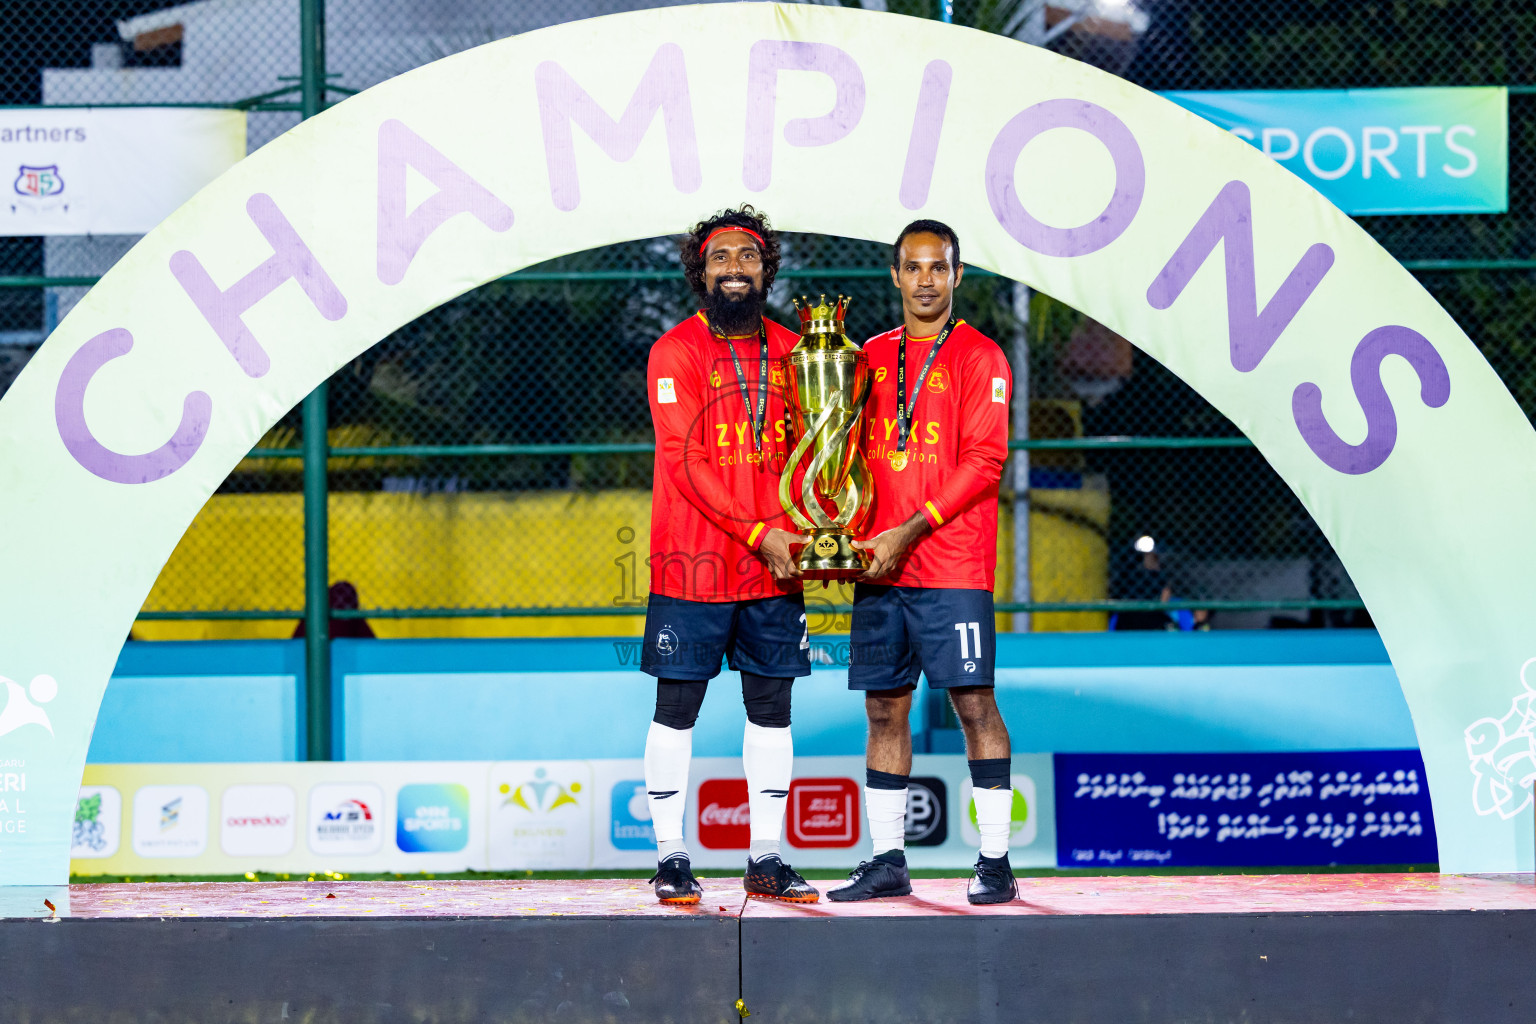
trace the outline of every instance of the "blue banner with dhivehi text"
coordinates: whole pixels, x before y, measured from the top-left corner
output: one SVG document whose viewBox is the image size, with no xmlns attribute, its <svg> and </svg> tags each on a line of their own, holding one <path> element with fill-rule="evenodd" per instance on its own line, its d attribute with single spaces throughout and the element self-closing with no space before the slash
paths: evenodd
<svg viewBox="0 0 1536 1024">
<path fill-rule="evenodd" d="M 1416 88 L 1278 91 L 1166 92 L 1160 95 L 1241 137 L 1309 183 L 1346 213 L 1354 215 L 1433 213 L 1504 213 L 1508 207 L 1508 93 L 1504 87 L 1426 87 Z"/>
</svg>

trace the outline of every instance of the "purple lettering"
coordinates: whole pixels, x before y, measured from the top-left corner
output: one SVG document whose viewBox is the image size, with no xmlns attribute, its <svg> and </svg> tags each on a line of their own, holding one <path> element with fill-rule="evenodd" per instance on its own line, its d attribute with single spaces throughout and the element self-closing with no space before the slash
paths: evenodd
<svg viewBox="0 0 1536 1024">
<path fill-rule="evenodd" d="M 783 129 L 786 142 L 795 147 L 825 146 L 846 137 L 861 120 L 866 98 L 865 83 L 859 66 L 847 52 L 830 44 L 813 42 L 761 40 L 753 44 L 749 54 L 743 184 L 751 191 L 762 191 L 770 185 L 778 76 L 781 71 L 819 72 L 833 79 L 835 96 L 831 111 L 817 118 L 792 118 Z"/>
<path fill-rule="evenodd" d="M 1450 398 L 1450 381 L 1447 366 L 1433 345 L 1420 333 L 1404 326 L 1383 326 L 1368 333 L 1355 349 L 1351 362 L 1351 385 L 1367 421 L 1367 435 L 1360 445 L 1350 445 L 1339 438 L 1329 425 L 1322 409 L 1322 390 L 1314 383 L 1303 383 L 1293 391 L 1293 417 L 1304 440 L 1321 461 L 1339 472 L 1352 475 L 1368 474 L 1382 465 L 1392 453 L 1397 437 L 1397 418 L 1379 373 L 1385 358 L 1396 355 L 1406 360 L 1418 376 L 1421 384 L 1420 398 L 1428 408 L 1441 408 Z"/>
<path fill-rule="evenodd" d="M 56 389 L 55 418 L 61 440 L 75 461 L 92 474 L 114 483 L 127 484 L 149 483 L 174 473 L 187 463 L 201 446 L 211 423 L 212 399 L 202 391 L 191 392 L 184 400 L 181 419 L 172 436 L 163 446 L 145 454 L 127 455 L 112 451 L 100 443 L 91 432 L 84 415 L 85 393 L 96 372 L 108 362 L 129 352 L 133 345 L 132 334 L 126 329 L 114 328 L 97 335 L 85 343 L 67 362 Z"/>
<path fill-rule="evenodd" d="M 988 155 L 984 179 L 990 207 L 999 224 L 1019 243 L 1045 256 L 1074 257 L 1096 252 L 1116 240 L 1133 221 L 1145 191 L 1145 165 L 1139 146 L 1129 128 L 1109 110 L 1087 101 L 1061 98 L 1044 101 L 1029 107 L 1010 120 L 997 135 Z M 1024 147 L 1038 135 L 1057 128 L 1074 128 L 1092 134 L 1108 151 L 1115 167 L 1115 189 L 1103 212 L 1083 225 L 1071 228 L 1050 227 L 1032 216 L 1024 207 L 1014 187 L 1015 169 Z"/>
<path fill-rule="evenodd" d="M 1315 243 L 1305 253 L 1261 312 L 1258 308 L 1250 195 L 1248 187 L 1242 181 L 1230 181 L 1223 187 L 1149 287 L 1146 299 L 1154 309 L 1166 309 L 1174 303 L 1218 245 L 1223 247 L 1231 365 L 1240 372 L 1249 372 L 1257 367 L 1332 266 L 1335 253 L 1327 244 Z"/>
<path fill-rule="evenodd" d="M 614 162 L 626 162 L 633 157 L 658 111 L 662 114 L 669 152 L 673 185 L 681 193 L 692 193 L 702 185 L 702 174 L 683 52 L 676 43 L 661 44 L 619 120 L 614 121 L 560 65 L 546 60 L 534 70 L 552 199 L 558 210 L 574 210 L 581 200 L 571 123 L 578 125 Z"/>
<path fill-rule="evenodd" d="M 933 60 L 926 66 L 922 79 L 899 195 L 902 205 L 909 210 L 917 210 L 926 203 L 933 175 L 952 77 L 952 68 L 947 61 Z"/>
<path fill-rule="evenodd" d="M 490 191 L 401 122 L 392 118 L 380 125 L 378 141 L 377 275 L 384 284 L 400 284 L 424 241 L 447 220 L 467 212 L 492 231 L 503 232 L 513 226 L 513 211 Z M 407 167 L 413 167 L 440 189 L 407 214 Z"/>
<path fill-rule="evenodd" d="M 289 280 L 295 280 L 326 321 L 337 321 L 346 315 L 347 301 L 269 195 L 258 193 L 249 198 L 246 211 L 274 251 L 272 256 L 230 287 L 221 291 L 196 256 L 185 249 L 172 254 L 169 263 L 171 271 L 244 372 L 257 379 L 269 371 L 270 357 L 241 318 L 244 313 Z"/>
</svg>

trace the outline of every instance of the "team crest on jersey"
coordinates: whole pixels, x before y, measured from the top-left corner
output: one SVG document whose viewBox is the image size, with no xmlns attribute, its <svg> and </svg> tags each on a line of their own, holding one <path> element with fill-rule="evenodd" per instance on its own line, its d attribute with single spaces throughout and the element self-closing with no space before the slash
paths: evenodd
<svg viewBox="0 0 1536 1024">
<path fill-rule="evenodd" d="M 772 368 L 770 371 L 770 382 L 772 385 L 781 386 L 784 384 L 784 374 L 781 368 Z"/>
<path fill-rule="evenodd" d="M 931 392 L 938 393 L 944 392 L 948 386 L 948 376 L 944 366 L 936 366 L 930 373 L 926 385 Z"/>
</svg>

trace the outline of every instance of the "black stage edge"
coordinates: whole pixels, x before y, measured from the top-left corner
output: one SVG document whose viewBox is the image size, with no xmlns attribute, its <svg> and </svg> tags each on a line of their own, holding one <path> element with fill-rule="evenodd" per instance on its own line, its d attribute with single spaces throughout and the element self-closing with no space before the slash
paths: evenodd
<svg viewBox="0 0 1536 1024">
<path fill-rule="evenodd" d="M 1536 1019 L 1536 911 L 1527 910 L 1384 912 L 1380 913 L 1037 916 L 828 917 L 815 920 L 745 916 L 742 931 L 743 998 L 755 1021 L 789 1024 L 948 1022 L 971 1024 L 1228 1024 L 1529 1024 Z"/>
<path fill-rule="evenodd" d="M 737 1020 L 733 1007 L 739 993 L 739 923 L 732 915 L 628 918 L 343 918 L 0 921 L 0 963 L 6 965 L 0 995 L 0 1021 L 11 1024 L 438 1024 Z"/>
</svg>

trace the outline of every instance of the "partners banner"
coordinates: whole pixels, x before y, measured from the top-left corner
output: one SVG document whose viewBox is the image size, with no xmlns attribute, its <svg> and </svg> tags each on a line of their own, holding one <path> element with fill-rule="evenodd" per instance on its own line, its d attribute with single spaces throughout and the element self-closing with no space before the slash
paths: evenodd
<svg viewBox="0 0 1536 1024">
<path fill-rule="evenodd" d="M 5 201 L 0 204 L 0 236 L 106 234 L 143 235 L 246 155 L 246 113 L 240 110 L 148 107 L 144 108 L 16 108 L 0 110 L 0 173 Z"/>
<path fill-rule="evenodd" d="M 1436 213 L 1505 213 L 1508 208 L 1507 168 L 1508 162 L 1507 89 L 1500 87 L 1427 87 L 1380 89 L 1215 92 L 1167 92 L 1160 95 L 1245 140 L 1307 182 L 1345 212 L 1353 215 Z"/>
<path fill-rule="evenodd" d="M 427 872 L 557 870 L 646 870 L 655 865 L 655 843 L 643 778 L 643 760 L 637 759 L 422 762 L 299 762 L 220 764 L 108 764 L 87 766 L 75 810 L 70 852 L 72 874 L 142 876 L 346 872 Z M 863 800 L 863 757 L 799 757 L 789 794 L 784 833 L 786 858 L 799 867 L 847 869 L 870 855 Z M 915 760 L 906 827 L 909 860 L 915 867 L 964 869 L 974 862 L 979 841 L 966 760 L 960 755 L 919 755 Z M 743 869 L 750 840 L 748 793 L 740 758 L 695 758 L 692 767 L 684 834 L 696 867 Z M 1012 861 L 1019 867 L 1056 865 L 1052 763 L 1049 754 L 1023 754 L 1013 757 Z M 18 772 L 9 791 L 0 794 L 0 822 L 25 831 L 31 799 Z"/>
<path fill-rule="evenodd" d="M 1417 750 L 1119 754 L 1056 754 L 1055 759 L 1057 836 L 1062 867 L 1279 866 L 1430 864 L 1437 856 L 1434 822 L 1422 758 Z"/>
</svg>

